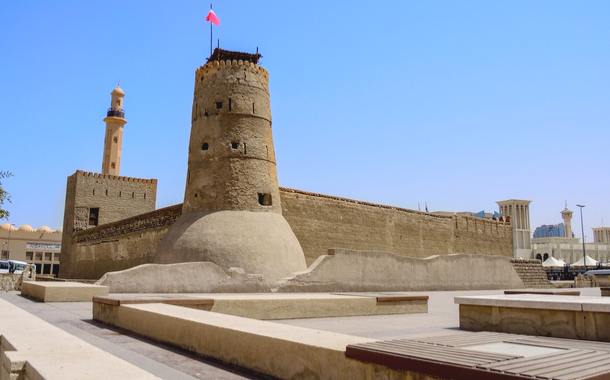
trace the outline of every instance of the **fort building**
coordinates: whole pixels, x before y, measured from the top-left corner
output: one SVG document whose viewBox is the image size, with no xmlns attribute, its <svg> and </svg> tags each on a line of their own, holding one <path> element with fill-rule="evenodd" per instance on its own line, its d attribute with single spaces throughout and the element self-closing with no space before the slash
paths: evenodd
<svg viewBox="0 0 610 380">
<path fill-rule="evenodd" d="M 68 178 L 60 276 L 68 278 L 98 278 L 107 272 L 125 269 L 144 263 L 172 263 L 198 261 L 212 261 L 226 270 L 232 267 L 241 267 L 248 273 L 262 274 L 271 282 L 295 272 L 303 270 L 331 248 L 343 248 L 355 250 L 382 250 L 405 256 L 420 258 L 458 253 L 468 253 L 514 257 L 514 228 L 505 218 L 495 220 L 463 215 L 441 215 L 279 187 L 273 141 L 268 72 L 257 63 L 260 55 L 234 52 L 216 49 L 206 64 L 196 69 L 184 203 L 155 210 L 156 180 L 141 180 L 78 171 Z"/>
<path fill-rule="evenodd" d="M 157 179 L 143 179 L 119 176 L 121 148 L 123 129 L 125 123 L 123 107 L 124 91 L 118 87 L 111 92 L 112 106 L 107 112 L 105 141 L 104 146 L 103 173 L 95 173 L 78 170 L 67 179 L 66 196 L 61 251 L 62 256 L 60 269 L 59 273 L 60 277 L 78 277 L 82 270 L 83 263 L 74 252 L 73 239 L 75 233 L 128 218 L 155 210 L 157 185 Z"/>
</svg>

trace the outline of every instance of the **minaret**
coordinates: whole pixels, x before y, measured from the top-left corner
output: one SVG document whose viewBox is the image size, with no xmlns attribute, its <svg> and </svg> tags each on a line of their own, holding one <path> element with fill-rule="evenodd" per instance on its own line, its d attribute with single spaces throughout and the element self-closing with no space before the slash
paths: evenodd
<svg viewBox="0 0 610 380">
<path fill-rule="evenodd" d="M 125 95 L 123 91 L 120 87 L 120 81 L 119 84 L 111 93 L 111 105 L 107 112 L 107 117 L 103 119 L 106 124 L 106 128 L 102 169 L 102 174 L 119 175 L 120 169 L 121 152 L 123 132 L 123 127 L 127 122 L 124 118 L 123 103 L 123 99 Z"/>
<path fill-rule="evenodd" d="M 573 236 L 572 232 L 571 221 L 573 213 L 572 211 L 568 209 L 567 205 L 567 201 L 565 207 L 565 208 L 561 213 L 562 217 L 564 221 L 565 237 L 572 238 Z"/>
<path fill-rule="evenodd" d="M 268 71 L 256 64 L 260 55 L 226 51 L 217 48 L 206 64 L 196 70 L 187 177 L 182 215 L 163 238 L 156 252 L 155 262 L 163 264 L 200 261 L 211 261 L 226 270 L 232 267 L 239 267 L 252 274 L 262 274 L 270 284 L 297 271 L 306 270 L 305 258 L 300 244 L 282 213 L 272 134 Z"/>
</svg>

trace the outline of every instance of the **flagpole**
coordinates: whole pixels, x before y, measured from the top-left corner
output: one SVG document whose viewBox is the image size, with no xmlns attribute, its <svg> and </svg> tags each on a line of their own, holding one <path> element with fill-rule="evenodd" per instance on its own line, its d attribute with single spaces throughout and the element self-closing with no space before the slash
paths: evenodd
<svg viewBox="0 0 610 380">
<path fill-rule="evenodd" d="M 210 21 L 210 58 L 212 55 L 212 49 L 213 43 L 212 32 L 212 28 L 213 22 Z M 210 4 L 210 10 L 212 10 L 212 4 Z"/>
</svg>

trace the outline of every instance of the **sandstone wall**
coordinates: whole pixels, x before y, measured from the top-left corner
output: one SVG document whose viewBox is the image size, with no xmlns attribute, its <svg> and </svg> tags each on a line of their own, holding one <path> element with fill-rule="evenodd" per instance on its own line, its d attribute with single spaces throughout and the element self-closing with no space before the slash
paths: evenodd
<svg viewBox="0 0 610 380">
<path fill-rule="evenodd" d="M 72 261 L 69 272 L 65 272 L 63 277 L 70 278 L 96 279 L 108 272 L 127 269 L 142 264 L 149 263 L 153 260 L 155 252 L 162 238 L 167 232 L 169 228 L 182 213 L 182 203 L 126 219 L 75 233 L 73 237 Z"/>
<path fill-rule="evenodd" d="M 280 187 L 282 212 L 302 246 L 308 266 L 332 247 L 359 250 L 381 250 L 404 256 L 417 258 L 458 253 L 496 255 L 513 258 L 511 224 L 463 215 L 442 216 L 427 213 L 289 189 Z M 182 205 L 180 204 L 142 215 L 79 232 L 74 235 L 73 261 L 69 272 L 59 273 L 62 278 L 100 278 L 105 272 L 122 270 L 152 261 L 157 246 L 169 228 L 181 214 Z M 64 264 L 64 255 L 62 255 L 62 268 Z"/>
<path fill-rule="evenodd" d="M 381 205 L 284 188 L 280 188 L 283 214 L 299 240 L 306 256 L 307 265 L 311 265 L 320 255 L 324 255 L 331 246 L 357 250 L 382 250 L 405 256 L 421 258 L 437 255 L 460 253 L 513 256 L 511 224 L 463 215 L 443 216 L 394 207 Z"/>
<path fill-rule="evenodd" d="M 68 177 L 67 183 L 63 230 L 60 272 L 59 277 L 70 277 L 76 269 L 71 267 L 76 258 L 72 254 L 73 250 L 72 243 L 74 233 L 121 220 L 155 210 L 157 179 L 144 179 L 87 172 L 78 169 L 74 174 Z M 90 222 L 92 209 L 98 209 L 97 220 Z"/>
</svg>

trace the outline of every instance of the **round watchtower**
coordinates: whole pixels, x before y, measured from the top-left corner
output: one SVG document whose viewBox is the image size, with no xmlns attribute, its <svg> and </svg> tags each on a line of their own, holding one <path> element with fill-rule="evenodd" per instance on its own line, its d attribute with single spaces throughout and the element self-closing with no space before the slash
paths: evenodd
<svg viewBox="0 0 610 380">
<path fill-rule="evenodd" d="M 268 84 L 268 72 L 260 66 L 241 61 L 212 61 L 197 70 L 192 117 L 192 125 L 189 148 L 188 170 L 183 212 L 218 210 L 240 210 L 281 213 L 281 208 L 271 125 L 271 115 Z"/>
<path fill-rule="evenodd" d="M 252 274 L 262 274 L 270 284 L 293 273 L 307 269 L 303 251 L 289 224 L 282 215 L 271 126 L 271 113 L 267 71 L 256 64 L 259 56 L 216 49 L 208 63 L 196 70 L 187 177 L 182 215 L 163 238 L 157 250 L 154 262 L 163 264 L 202 261 L 210 261 L 225 269 L 239 267 Z"/>
</svg>

